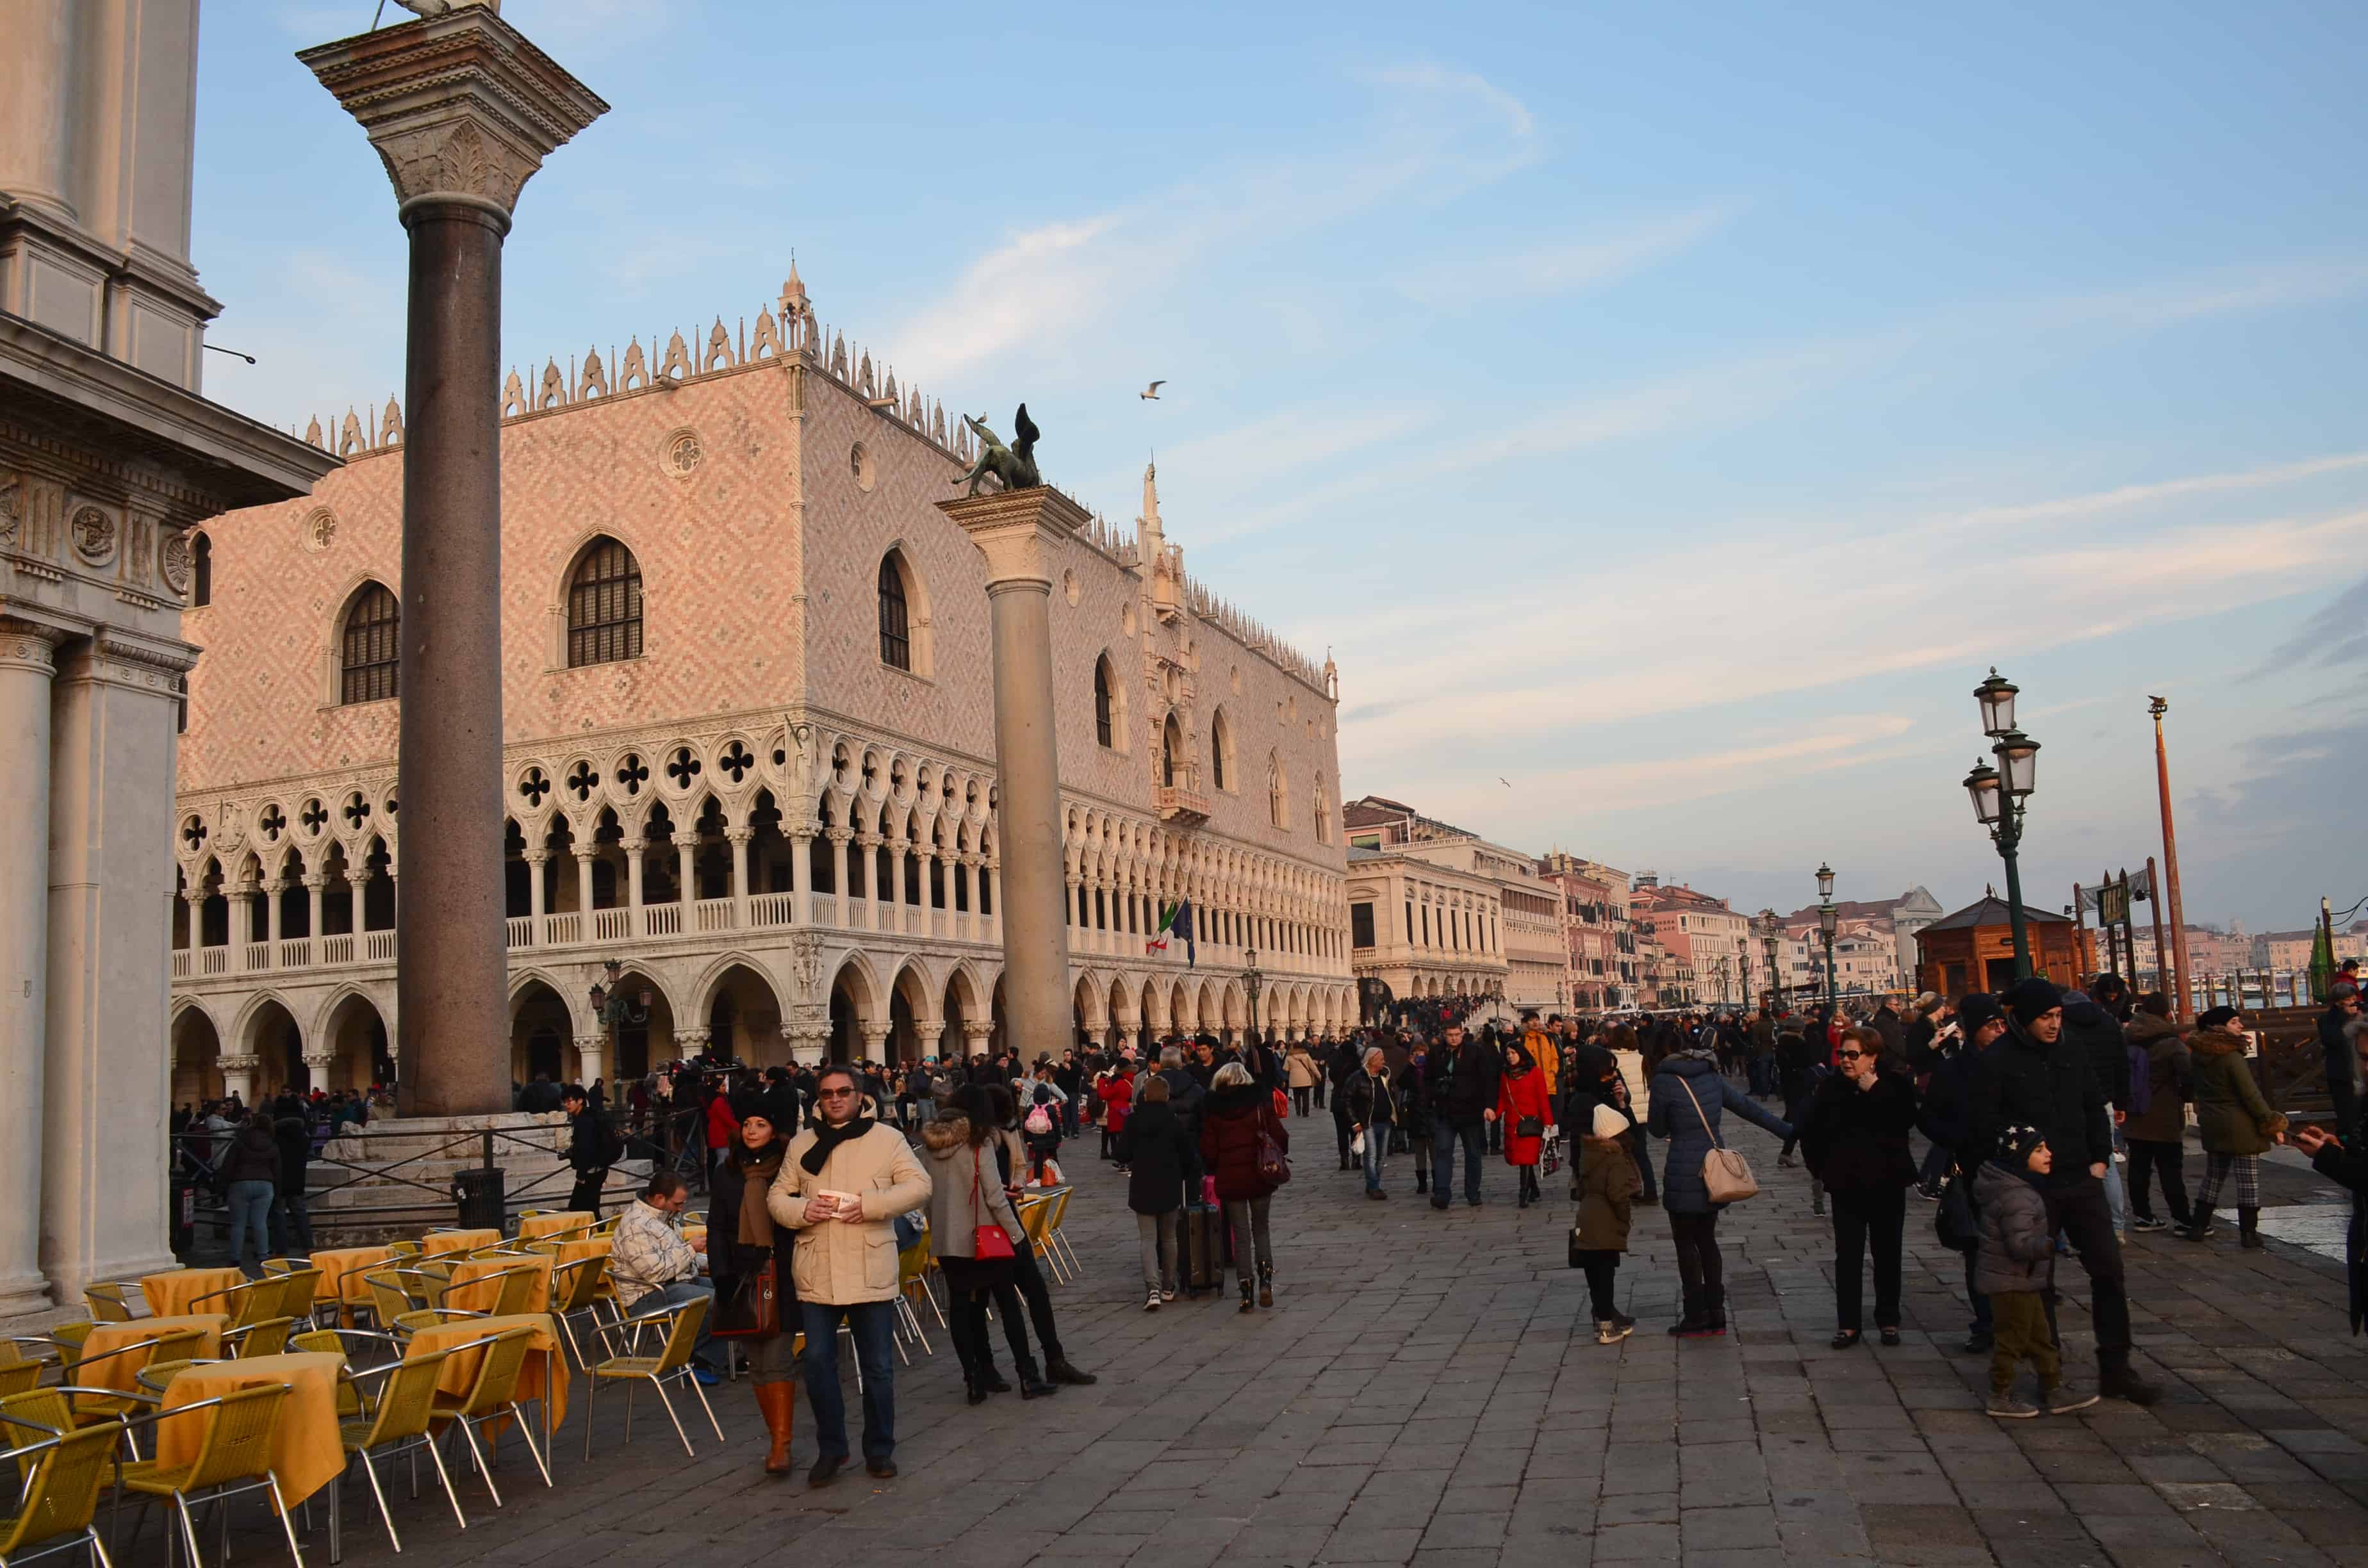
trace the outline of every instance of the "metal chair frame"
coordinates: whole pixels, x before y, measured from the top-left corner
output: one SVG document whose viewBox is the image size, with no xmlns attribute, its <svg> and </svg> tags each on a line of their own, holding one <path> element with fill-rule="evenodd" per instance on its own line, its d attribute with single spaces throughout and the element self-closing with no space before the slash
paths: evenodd
<svg viewBox="0 0 2368 1568">
<path fill-rule="evenodd" d="M 712 1299 L 703 1297 L 609 1324 L 595 1324 L 604 1341 L 612 1347 L 617 1342 L 612 1336 L 628 1330 L 634 1331 L 627 1344 L 634 1343 L 642 1326 L 671 1319 L 664 1347 L 656 1357 L 611 1356 L 587 1370 L 585 1456 L 587 1462 L 591 1456 L 594 1408 L 605 1369 L 623 1361 L 650 1362 L 648 1367 L 606 1372 L 607 1378 L 629 1382 L 624 1440 L 630 1443 L 635 1382 L 648 1381 L 655 1392 L 687 1452 L 695 1457 L 695 1449 L 664 1388 L 666 1381 L 685 1381 L 697 1396 L 720 1442 L 724 1440 L 719 1420 L 691 1370 L 690 1359 L 698 1331 L 712 1305 Z"/>
<path fill-rule="evenodd" d="M 189 1471 L 189 1486 L 197 1490 L 196 1503 L 221 1506 L 221 1544 L 223 1560 L 228 1558 L 228 1503 L 233 1497 L 256 1491 L 268 1491 L 295 1563 L 302 1568 L 302 1559 L 292 1519 L 274 1471 L 266 1465 L 260 1481 L 233 1474 L 211 1483 L 197 1479 L 207 1473 L 228 1410 L 253 1402 L 269 1401 L 272 1405 L 264 1440 L 268 1448 L 269 1426 L 275 1426 L 290 1390 L 287 1384 L 266 1384 L 200 1401 L 125 1422 L 127 1441 L 131 1426 L 154 1425 L 195 1412 L 214 1410 Z M 139 1496 L 172 1498 L 191 1565 L 202 1565 L 189 1490 L 165 1489 L 154 1493 L 142 1491 Z M 118 1497 L 124 1484 L 119 1468 Z"/>
<path fill-rule="evenodd" d="M 522 1326 L 505 1330 L 451 1350 L 484 1346 L 472 1391 L 453 1404 L 438 1404 L 434 1413 L 437 1419 L 450 1419 L 461 1435 L 497 1508 L 504 1506 L 491 1474 L 491 1462 L 498 1458 L 499 1432 L 488 1434 L 484 1450 L 477 1446 L 476 1428 L 505 1415 L 514 1419 L 548 1488 L 554 1486 L 549 1467 L 515 1396 L 515 1383 L 534 1331 Z"/>
</svg>

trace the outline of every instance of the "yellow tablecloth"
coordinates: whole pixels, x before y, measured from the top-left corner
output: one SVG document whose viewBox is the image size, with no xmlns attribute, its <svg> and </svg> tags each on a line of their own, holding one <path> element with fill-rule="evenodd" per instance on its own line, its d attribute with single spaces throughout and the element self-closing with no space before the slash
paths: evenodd
<svg viewBox="0 0 2368 1568">
<path fill-rule="evenodd" d="M 271 1459 L 284 1498 L 290 1506 L 336 1480 L 346 1467 L 337 1422 L 336 1397 L 342 1355 L 317 1352 L 263 1357 L 190 1367 L 175 1378 L 165 1390 L 164 1414 L 184 1405 L 264 1384 L 287 1384 L 291 1391 L 282 1408 L 271 1440 Z M 202 1437 L 204 1415 L 161 1421 L 156 1429 L 156 1458 L 165 1466 L 185 1465 L 196 1460 Z"/>
<path fill-rule="evenodd" d="M 142 1278 L 142 1291 L 152 1313 L 158 1316 L 174 1316 L 187 1313 L 195 1299 L 240 1285 L 245 1278 L 237 1267 L 180 1268 Z"/>
<path fill-rule="evenodd" d="M 514 1327 L 526 1326 L 535 1331 L 516 1387 L 515 1397 L 521 1403 L 548 1397 L 549 1426 L 553 1431 L 564 1423 L 570 1373 L 554 1321 L 547 1314 L 530 1313 L 455 1321 L 420 1329 L 412 1338 L 406 1357 L 465 1345 Z M 465 1397 L 473 1387 L 484 1350 L 474 1349 L 449 1358 L 438 1379 L 439 1391 L 456 1397 Z"/>
<path fill-rule="evenodd" d="M 350 1325 L 352 1307 L 371 1305 L 371 1298 L 365 1275 L 388 1264 L 394 1257 L 391 1246 L 368 1246 L 315 1252 L 310 1256 L 312 1266 L 323 1271 L 316 1291 L 316 1300 L 336 1300 L 341 1303 L 341 1320 Z"/>
<path fill-rule="evenodd" d="M 537 1314 L 549 1312 L 552 1279 L 552 1259 L 540 1254 L 531 1258 L 502 1257 L 465 1260 L 455 1264 L 442 1303 L 447 1307 L 472 1312 L 492 1312 L 498 1300 L 502 1282 L 489 1278 L 512 1268 L 529 1268 L 534 1271 L 525 1312 Z"/>
<path fill-rule="evenodd" d="M 431 1233 L 420 1238 L 423 1255 L 435 1256 L 501 1244 L 503 1238 L 498 1229 L 457 1230 Z"/>
<path fill-rule="evenodd" d="M 589 1212 L 570 1210 L 539 1214 L 520 1220 L 517 1241 L 523 1243 L 553 1235 L 558 1233 L 587 1227 L 598 1221 L 598 1216 Z"/>
<path fill-rule="evenodd" d="M 610 1256 L 613 1247 L 613 1236 L 600 1236 L 569 1240 L 559 1243 L 556 1262 L 561 1265 L 593 1256 Z"/>
<path fill-rule="evenodd" d="M 135 1378 L 153 1357 L 153 1353 L 110 1354 L 173 1332 L 197 1328 L 202 1334 L 196 1348 L 188 1353 L 192 1358 L 212 1358 L 221 1356 L 221 1335 L 230 1319 L 222 1313 L 199 1313 L 176 1316 L 143 1318 L 125 1323 L 108 1323 L 94 1325 L 85 1341 L 78 1365 L 64 1381 L 85 1387 L 104 1388 L 129 1393 L 141 1392 Z"/>
</svg>

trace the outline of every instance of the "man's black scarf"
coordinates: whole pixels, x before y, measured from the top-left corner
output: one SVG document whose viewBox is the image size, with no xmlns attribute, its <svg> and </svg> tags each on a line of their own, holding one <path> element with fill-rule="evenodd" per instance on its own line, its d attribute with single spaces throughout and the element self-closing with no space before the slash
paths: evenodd
<svg viewBox="0 0 2368 1568">
<path fill-rule="evenodd" d="M 816 1140 L 801 1159 L 801 1165 L 811 1175 L 819 1176 L 831 1153 L 840 1144 L 861 1137 L 872 1130 L 876 1123 L 873 1119 L 859 1117 L 838 1128 L 818 1119 L 814 1126 Z"/>
</svg>

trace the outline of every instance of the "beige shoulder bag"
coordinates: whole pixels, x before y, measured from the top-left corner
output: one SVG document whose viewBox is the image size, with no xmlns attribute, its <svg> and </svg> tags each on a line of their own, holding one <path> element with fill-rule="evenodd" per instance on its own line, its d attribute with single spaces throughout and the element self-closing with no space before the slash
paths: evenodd
<svg viewBox="0 0 2368 1568">
<path fill-rule="evenodd" d="M 1709 1122 L 1690 1083 L 1680 1076 L 1679 1081 L 1684 1087 L 1714 1146 L 1704 1155 L 1702 1175 L 1711 1203 L 1720 1205 L 1744 1200 L 1758 1195 L 1759 1187 L 1745 1156 L 1725 1145 L 1714 1127 Z"/>
</svg>

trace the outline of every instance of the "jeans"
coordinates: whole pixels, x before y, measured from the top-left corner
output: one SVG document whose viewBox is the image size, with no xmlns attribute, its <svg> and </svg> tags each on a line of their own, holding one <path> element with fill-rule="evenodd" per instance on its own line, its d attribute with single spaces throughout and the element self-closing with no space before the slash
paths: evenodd
<svg viewBox="0 0 2368 1568">
<path fill-rule="evenodd" d="M 275 1193 L 273 1182 L 247 1180 L 229 1183 L 226 1190 L 230 1248 L 233 1264 L 251 1275 L 259 1273 L 261 1261 L 268 1250 L 268 1219 Z M 253 1251 L 250 1256 L 245 1244 L 251 1233 Z"/>
<path fill-rule="evenodd" d="M 1177 1286 L 1178 1210 L 1157 1215 L 1137 1214 L 1138 1232 L 1144 1277 L 1147 1291 L 1173 1292 Z"/>
<path fill-rule="evenodd" d="M 1230 1199 L 1224 1202 L 1226 1221 L 1234 1240 L 1235 1270 L 1246 1290 L 1251 1278 L 1253 1255 L 1258 1271 L 1270 1272 L 1273 1263 L 1269 1227 L 1270 1194 L 1251 1199 Z"/>
<path fill-rule="evenodd" d="M 2171 1221 L 2183 1226 L 2191 1222 L 2192 1213 L 2182 1173 L 2183 1145 L 2180 1142 L 2136 1140 L 2129 1141 L 2128 1192 L 2131 1208 L 2140 1221 L 2154 1220 L 2150 1191 L 2157 1174 Z"/>
<path fill-rule="evenodd" d="M 1832 1193 L 1832 1223 L 1836 1245 L 1836 1292 L 1838 1328 L 1853 1332 L 1861 1329 L 1862 1265 L 1865 1253 L 1872 1251 L 1875 1290 L 1874 1319 L 1878 1327 L 1897 1328 L 1901 1323 L 1901 1256 L 1906 1200 L 1905 1188 L 1886 1188 L 1872 1193 Z"/>
<path fill-rule="evenodd" d="M 844 1398 L 838 1373 L 837 1332 L 842 1319 L 849 1327 L 862 1382 L 863 1452 L 867 1461 L 889 1460 L 894 1453 L 894 1301 L 871 1301 L 842 1305 L 802 1301 L 798 1306 L 806 1346 L 802 1357 L 810 1411 L 814 1418 L 819 1456 L 845 1460 L 849 1454 Z"/>
<path fill-rule="evenodd" d="M 1943 1178 L 1948 1176 L 1954 1164 L 1953 1152 L 1944 1145 L 1934 1143 L 1930 1146 L 1919 1168 L 1918 1186 L 1928 1192 L 1937 1188 Z"/>
<path fill-rule="evenodd" d="M 1307 1087 L 1296 1087 L 1292 1090 L 1295 1116 L 1304 1118 L 1309 1115 L 1311 1089 Z"/>
<path fill-rule="evenodd" d="M 1476 1206 L 1481 1200 L 1481 1169 L 1484 1138 L 1483 1126 L 1480 1122 L 1460 1123 L 1442 1118 L 1434 1122 L 1434 1181 L 1430 1202 L 1436 1209 L 1449 1208 L 1456 1145 L 1460 1137 L 1463 1145 L 1464 1186 L 1466 1201 Z"/>
<path fill-rule="evenodd" d="M 2078 1254 L 2090 1285 L 2092 1320 L 2100 1364 L 2126 1363 L 2132 1342 L 2122 1253 L 2112 1229 L 2101 1180 L 2084 1176 L 2073 1185 L 2043 1188 L 2052 1229 L 2064 1233 Z"/>
<path fill-rule="evenodd" d="M 701 1299 L 711 1301 L 710 1311 L 703 1319 L 693 1346 L 694 1358 L 705 1359 L 712 1346 L 710 1330 L 714 1319 L 712 1304 L 713 1284 L 712 1278 L 701 1277 L 676 1281 L 640 1296 L 625 1312 L 628 1318 L 659 1312 Z"/>
<path fill-rule="evenodd" d="M 313 1248 L 305 1193 L 283 1193 L 276 1195 L 269 1216 L 275 1255 L 309 1254 Z"/>
<path fill-rule="evenodd" d="M 1347 1112 L 1344 1096 L 1335 1096 L 1332 1113 L 1335 1123 L 1341 1169 L 1350 1168 L 1352 1157 L 1350 1151 L 1352 1123 Z"/>
<path fill-rule="evenodd" d="M 1382 1189 L 1385 1154 L 1395 1129 L 1391 1123 L 1372 1123 L 1364 1128 L 1362 1160 L 1366 1190 L 1377 1191 Z"/>
<path fill-rule="evenodd" d="M 2125 1231 L 2127 1223 L 2127 1203 L 2122 1167 L 2109 1156 L 2103 1179 L 2105 1197 L 2114 1230 L 2118 1233 Z M 2117 1153 L 2123 1145 L 2120 1131 L 2117 1126 L 2112 1131 L 2112 1142 Z"/>
</svg>

